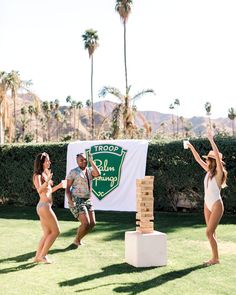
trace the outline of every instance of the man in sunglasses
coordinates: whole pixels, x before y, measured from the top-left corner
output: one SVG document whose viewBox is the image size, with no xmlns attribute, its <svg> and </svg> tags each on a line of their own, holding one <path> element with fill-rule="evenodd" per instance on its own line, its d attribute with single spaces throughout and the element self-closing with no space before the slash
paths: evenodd
<svg viewBox="0 0 236 295">
<path fill-rule="evenodd" d="M 70 171 L 67 177 L 67 181 L 66 194 L 68 201 L 69 208 L 74 217 L 81 222 L 74 240 L 70 247 L 75 249 L 82 244 L 81 240 L 96 224 L 94 208 L 91 202 L 92 180 L 96 177 L 100 176 L 100 172 L 98 168 L 94 162 L 91 154 L 88 155 L 88 161 L 84 153 L 79 153 L 76 157 L 77 162 L 78 166 Z M 86 167 L 89 160 L 91 167 Z"/>
</svg>

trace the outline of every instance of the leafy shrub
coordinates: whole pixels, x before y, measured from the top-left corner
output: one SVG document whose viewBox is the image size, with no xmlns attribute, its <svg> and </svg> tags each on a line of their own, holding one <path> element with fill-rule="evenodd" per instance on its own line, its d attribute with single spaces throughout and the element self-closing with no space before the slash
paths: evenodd
<svg viewBox="0 0 236 295">
<path fill-rule="evenodd" d="M 203 184 L 204 172 L 202 168 L 197 164 L 189 150 L 184 150 L 182 141 L 174 141 L 170 142 L 149 143 L 147 159 L 146 175 L 154 175 L 154 186 L 155 210 L 175 211 L 182 207 L 199 210 L 203 208 L 204 189 Z M 0 202 L 18 205 L 24 205 L 35 206 L 38 201 L 38 195 L 32 184 L 33 164 L 36 155 L 41 152 L 47 152 L 50 156 L 52 163 L 53 180 L 55 184 L 59 183 L 66 175 L 66 163 L 67 147 L 68 143 L 58 143 L 56 144 L 24 144 L 4 145 L 0 147 L 0 169 L 1 173 L 0 184 Z M 228 138 L 217 138 L 217 143 L 224 156 L 228 173 L 227 187 L 221 191 L 226 211 L 231 212 L 236 212 L 236 139 Z M 201 156 L 207 154 L 210 149 L 209 141 L 204 139 L 195 139 L 191 141 Z M 55 206 L 60 207 L 64 207 L 64 190 L 58 190 L 53 197 Z"/>
</svg>

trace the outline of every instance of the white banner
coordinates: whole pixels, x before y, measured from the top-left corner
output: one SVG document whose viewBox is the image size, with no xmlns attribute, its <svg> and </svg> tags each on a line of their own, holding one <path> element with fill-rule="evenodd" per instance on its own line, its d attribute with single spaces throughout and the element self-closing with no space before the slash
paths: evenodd
<svg viewBox="0 0 236 295">
<path fill-rule="evenodd" d="M 67 150 L 67 163 L 66 174 L 68 175 L 69 171 L 77 166 L 76 157 L 77 153 L 91 153 L 95 163 L 101 171 L 101 176 L 93 180 L 92 200 L 95 210 L 124 211 L 136 211 L 136 179 L 144 178 L 146 169 L 146 164 L 148 145 L 148 140 L 104 140 L 102 141 L 77 141 L 69 144 Z M 67 198 L 65 196 L 65 208 L 68 208 Z"/>
</svg>

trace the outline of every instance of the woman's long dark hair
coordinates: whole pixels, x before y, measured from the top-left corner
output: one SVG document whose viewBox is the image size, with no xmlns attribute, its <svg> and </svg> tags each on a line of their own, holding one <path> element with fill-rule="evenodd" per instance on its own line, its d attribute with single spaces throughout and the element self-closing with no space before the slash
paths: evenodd
<svg viewBox="0 0 236 295">
<path fill-rule="evenodd" d="M 44 171 L 43 166 L 44 163 L 46 158 L 50 156 L 46 153 L 44 152 L 39 154 L 38 154 L 35 159 L 34 164 L 33 182 L 34 184 L 34 177 L 37 175 L 42 175 L 43 171 Z"/>
<path fill-rule="evenodd" d="M 216 160 L 212 158 L 209 157 L 208 159 L 210 162 L 209 166 L 210 176 L 211 180 L 216 174 Z M 223 164 L 223 174 L 221 186 L 223 188 L 227 186 L 226 184 L 227 178 L 227 172 Z"/>
</svg>

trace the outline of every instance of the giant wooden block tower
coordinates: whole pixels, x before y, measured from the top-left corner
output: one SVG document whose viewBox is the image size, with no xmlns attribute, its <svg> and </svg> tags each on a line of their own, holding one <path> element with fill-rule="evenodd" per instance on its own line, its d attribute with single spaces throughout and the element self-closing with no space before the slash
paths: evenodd
<svg viewBox="0 0 236 295">
<path fill-rule="evenodd" d="M 159 232 L 154 230 L 154 203 L 153 190 L 154 176 L 146 176 L 142 179 L 136 179 L 136 198 L 137 202 L 136 225 L 136 231 L 130 231 L 125 233 L 125 261 L 130 264 L 136 267 L 145 267 L 162 266 L 167 264 L 167 241 L 166 234 Z"/>
<path fill-rule="evenodd" d="M 144 179 L 137 179 L 136 182 L 136 200 L 137 204 L 136 223 L 136 231 L 140 232 L 141 233 L 152 233 L 154 230 L 154 203 L 153 190 L 154 176 L 145 176 Z"/>
</svg>

